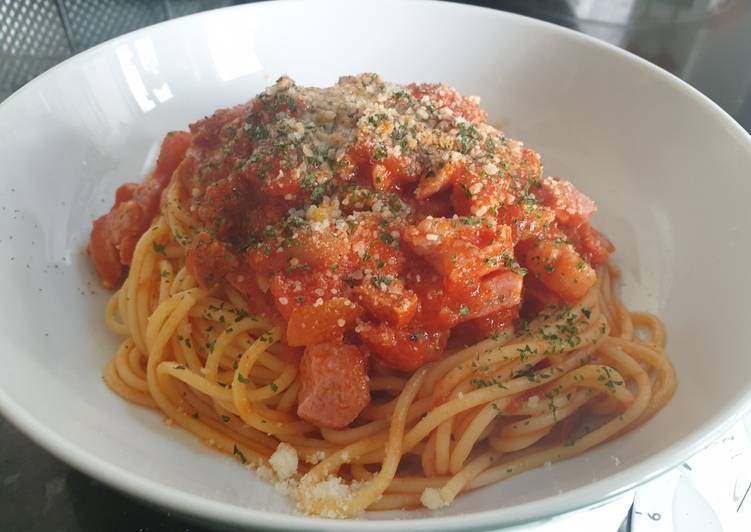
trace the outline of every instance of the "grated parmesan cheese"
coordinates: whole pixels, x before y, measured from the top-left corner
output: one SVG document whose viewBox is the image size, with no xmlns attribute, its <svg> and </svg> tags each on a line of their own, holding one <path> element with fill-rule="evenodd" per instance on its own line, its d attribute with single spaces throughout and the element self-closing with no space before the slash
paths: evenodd
<svg viewBox="0 0 751 532">
<path fill-rule="evenodd" d="M 483 166 L 483 172 L 490 176 L 498 174 L 499 170 L 497 166 L 492 163 L 488 163 Z"/>
<path fill-rule="evenodd" d="M 269 459 L 270 464 L 279 479 L 284 480 L 288 479 L 297 472 L 298 462 L 298 456 L 294 447 L 284 442 L 280 442 L 275 451 Z"/>
<path fill-rule="evenodd" d="M 315 484 L 301 482 L 296 494 L 298 499 L 297 508 L 305 514 L 314 514 L 329 518 L 343 518 L 348 517 L 346 512 L 348 503 L 352 497 L 354 484 L 350 486 L 344 483 L 339 476 L 330 476 L 326 479 Z"/>
<path fill-rule="evenodd" d="M 326 458 L 326 454 L 323 450 L 319 450 L 314 453 L 309 454 L 305 459 L 306 462 L 311 465 L 315 465 L 319 463 Z"/>
<path fill-rule="evenodd" d="M 444 499 L 439 489 L 428 487 L 423 490 L 420 499 L 421 503 L 427 508 L 431 510 L 436 510 L 447 506 L 451 503 Z"/>
</svg>

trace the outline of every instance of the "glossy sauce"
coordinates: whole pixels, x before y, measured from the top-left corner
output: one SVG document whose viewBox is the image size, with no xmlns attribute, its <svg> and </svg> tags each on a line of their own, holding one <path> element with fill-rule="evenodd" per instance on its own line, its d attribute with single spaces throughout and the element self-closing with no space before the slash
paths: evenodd
<svg viewBox="0 0 751 532">
<path fill-rule="evenodd" d="M 592 265 L 606 260 L 613 247 L 588 221 L 595 204 L 568 182 L 543 177 L 539 155 L 488 124 L 476 98 L 464 97 L 448 86 L 435 84 L 401 85 L 386 83 L 373 74 L 342 78 L 335 86 L 324 89 L 299 87 L 286 76 L 248 103 L 220 111 L 190 126 L 190 148 L 172 176 L 179 190 L 179 207 L 198 221 L 188 235 L 174 235 L 188 250 L 187 267 L 201 285 L 209 287 L 226 281 L 245 296 L 252 311 L 265 314 L 285 326 L 288 345 L 307 347 L 303 367 L 322 368 L 321 353 L 327 350 L 336 362 L 372 357 L 384 366 L 409 372 L 440 356 L 449 341 L 470 343 L 512 326 L 522 311 L 531 312 L 542 302 L 572 302 L 582 297 L 596 281 Z M 367 382 L 365 364 L 352 362 L 358 376 L 350 376 L 353 402 L 362 403 L 362 382 Z M 324 426 L 344 426 L 355 418 L 349 414 L 317 421 Z M 304 374 L 303 387 L 315 391 L 315 376 Z M 315 398 L 301 397 L 301 404 L 321 409 Z"/>
</svg>

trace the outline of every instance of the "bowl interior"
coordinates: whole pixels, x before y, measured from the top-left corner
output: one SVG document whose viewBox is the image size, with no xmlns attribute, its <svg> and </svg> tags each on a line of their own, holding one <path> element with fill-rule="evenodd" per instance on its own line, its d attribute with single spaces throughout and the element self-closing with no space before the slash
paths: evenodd
<svg viewBox="0 0 751 532">
<path fill-rule="evenodd" d="M 628 54 L 569 31 L 518 16 L 452 4 L 412 2 L 351 3 L 286 2 L 238 7 L 181 19 L 120 37 L 62 64 L 25 87 L 0 107 L 0 161 L 4 162 L 0 186 L 0 367 L 0 409 L 37 441 L 84 470 L 137 495 L 204 517 L 274 527 L 316 527 L 322 523 L 294 516 L 290 503 L 233 461 L 211 451 L 193 437 L 164 424 L 158 414 L 128 404 L 109 392 L 100 376 L 117 343 L 104 327 L 102 312 L 108 295 L 99 287 L 84 252 L 92 219 L 109 209 L 116 186 L 127 180 L 139 180 L 153 163 L 161 137 L 221 107 L 248 100 L 284 72 L 305 85 L 330 85 L 341 75 L 373 70 L 392 82 L 444 81 L 466 94 L 479 94 L 492 122 L 541 153 L 547 173 L 569 179 L 598 202 L 595 224 L 618 246 L 614 260 L 623 270 L 622 295 L 629 306 L 658 313 L 668 325 L 670 354 L 680 380 L 676 396 L 658 416 L 640 429 L 578 457 L 463 496 L 445 511 L 369 514 L 363 527 L 380 527 L 378 520 L 398 518 L 389 529 L 479 527 L 520 522 L 587 505 L 631 487 L 698 450 L 751 403 L 743 341 L 750 287 L 745 281 L 750 223 L 744 198 L 751 197 L 751 141 L 738 125 L 702 96 L 660 70 Z M 418 518 L 445 518 L 439 523 Z"/>
</svg>

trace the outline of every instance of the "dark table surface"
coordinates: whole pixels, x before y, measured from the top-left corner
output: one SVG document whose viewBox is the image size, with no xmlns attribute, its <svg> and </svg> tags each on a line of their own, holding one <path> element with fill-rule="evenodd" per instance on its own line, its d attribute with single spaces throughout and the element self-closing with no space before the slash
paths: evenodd
<svg viewBox="0 0 751 532">
<path fill-rule="evenodd" d="M 751 0 L 486 0 L 463 2 L 516 12 L 572 28 L 605 40 L 643 57 L 685 80 L 712 99 L 747 129 L 751 131 Z M 186 521 L 165 511 L 147 506 L 115 491 L 74 470 L 39 447 L 0 417 L 0 531 L 82 531 L 184 531 L 201 532 L 211 528 Z M 223 0 L 91 0 L 0 0 L 0 101 L 48 68 L 72 55 L 125 32 L 168 19 L 208 9 L 242 3 Z M 621 527 L 622 532 L 629 529 L 628 518 Z"/>
</svg>

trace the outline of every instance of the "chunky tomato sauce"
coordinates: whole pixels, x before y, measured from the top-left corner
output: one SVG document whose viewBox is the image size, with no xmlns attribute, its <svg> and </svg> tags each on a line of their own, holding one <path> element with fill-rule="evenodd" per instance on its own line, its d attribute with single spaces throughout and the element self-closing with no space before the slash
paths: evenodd
<svg viewBox="0 0 751 532">
<path fill-rule="evenodd" d="M 471 342 L 512 327 L 521 312 L 535 312 L 536 305 L 579 300 L 595 284 L 594 264 L 604 262 L 614 247 L 587 222 L 596 205 L 569 182 L 543 176 L 539 155 L 490 125 L 476 98 L 465 97 L 444 84 L 399 85 L 383 82 L 376 74 L 344 77 L 330 89 L 304 88 L 285 77 L 246 104 L 220 111 L 190 126 L 190 144 L 172 176 L 179 191 L 178 207 L 197 221 L 188 234 L 174 236 L 187 250 L 187 268 L 203 287 L 227 283 L 246 296 L 251 309 L 285 325 L 287 344 L 306 347 L 307 367 L 319 367 L 323 352 L 340 361 L 371 357 L 393 369 L 411 371 L 439 356 L 450 341 Z M 110 253 L 116 248 L 118 235 L 109 235 Z M 129 237 L 144 230 L 142 223 L 125 234 Z M 367 403 L 356 393 L 357 413 Z M 98 251 L 93 237 L 91 251 L 96 263 Z M 320 424 L 342 426 L 342 419 Z"/>
</svg>

